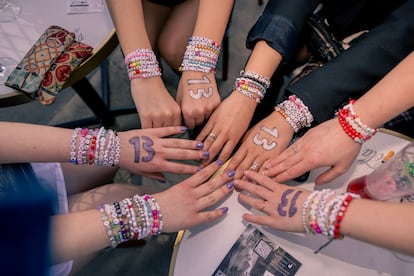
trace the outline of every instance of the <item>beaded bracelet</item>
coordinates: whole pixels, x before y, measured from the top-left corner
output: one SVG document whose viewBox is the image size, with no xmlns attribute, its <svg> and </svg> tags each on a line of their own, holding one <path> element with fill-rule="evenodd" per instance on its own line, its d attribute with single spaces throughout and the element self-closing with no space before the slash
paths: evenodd
<svg viewBox="0 0 414 276">
<path fill-rule="evenodd" d="M 239 75 L 242 77 L 248 78 L 260 83 L 266 89 L 268 89 L 269 88 L 271 83 L 270 79 L 258 73 L 250 71 L 241 70 Z"/>
<path fill-rule="evenodd" d="M 369 127 L 362 123 L 359 117 L 356 113 L 353 106 L 356 100 L 350 100 L 348 104 L 343 107 L 336 115 L 341 126 L 347 135 L 356 142 L 361 144 L 370 139 L 374 135 L 376 134 L 377 130 Z"/>
<path fill-rule="evenodd" d="M 116 166 L 119 164 L 121 151 L 121 146 L 120 139 L 116 131 L 111 130 L 107 130 L 102 127 L 100 129 L 74 128 L 71 138 L 70 147 L 70 162 L 75 165 L 80 164 L 87 164 L 101 166 Z"/>
<path fill-rule="evenodd" d="M 136 195 L 131 198 L 126 198 L 118 202 L 102 205 L 97 208 L 100 212 L 101 219 L 104 225 L 111 246 L 115 247 L 121 243 L 131 240 L 143 239 L 150 234 L 153 235 L 157 235 L 161 233 L 163 225 L 162 220 L 162 215 L 157 201 L 151 196 L 147 194 L 143 196 Z"/>
<path fill-rule="evenodd" d="M 206 73 L 215 72 L 221 48 L 219 44 L 210 39 L 204 37 L 196 36 L 192 36 L 189 40 L 183 59 L 182 63 L 178 71 L 197 71 Z"/>
<path fill-rule="evenodd" d="M 130 53 L 125 57 L 124 61 L 127 68 L 128 75 L 130 80 L 134 78 L 148 78 L 152 77 L 161 76 L 161 70 L 156 56 L 152 50 L 143 48 L 144 49 L 138 49 Z"/>
<path fill-rule="evenodd" d="M 310 127 L 314 119 L 307 106 L 295 95 L 291 95 L 288 99 L 275 106 L 274 110 L 281 114 L 293 129 L 296 133 L 302 128 L 306 127 Z"/>
</svg>

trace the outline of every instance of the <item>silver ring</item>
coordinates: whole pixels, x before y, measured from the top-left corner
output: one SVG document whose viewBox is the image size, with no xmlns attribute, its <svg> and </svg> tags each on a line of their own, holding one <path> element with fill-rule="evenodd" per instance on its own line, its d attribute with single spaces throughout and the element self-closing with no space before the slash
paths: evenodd
<svg viewBox="0 0 414 276">
<path fill-rule="evenodd" d="M 213 134 L 215 133 L 211 133 L 207 136 L 214 140 L 218 139 L 217 138 L 217 135 Z"/>
<path fill-rule="evenodd" d="M 297 152 L 297 148 L 296 145 L 292 145 L 291 148 L 294 154 L 298 153 Z"/>
<path fill-rule="evenodd" d="M 259 167 L 260 167 L 258 163 L 254 162 L 253 162 L 250 167 L 250 169 L 254 171 L 258 171 Z"/>
</svg>

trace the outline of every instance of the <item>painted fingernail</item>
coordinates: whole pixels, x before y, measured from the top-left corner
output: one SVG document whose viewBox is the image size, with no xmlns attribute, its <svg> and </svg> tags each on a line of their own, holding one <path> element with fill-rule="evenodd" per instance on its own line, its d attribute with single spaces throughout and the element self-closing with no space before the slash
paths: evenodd
<svg viewBox="0 0 414 276">
<path fill-rule="evenodd" d="M 196 145 L 197 148 L 202 149 L 204 147 L 204 143 L 200 142 L 199 141 Z"/>
<path fill-rule="evenodd" d="M 223 212 L 221 213 L 226 213 L 228 211 L 228 207 L 223 207 L 219 209 Z"/>
<path fill-rule="evenodd" d="M 227 172 L 228 177 L 234 177 L 235 175 L 235 171 L 233 170 Z"/>
<path fill-rule="evenodd" d="M 210 157 L 210 153 L 208 151 L 204 151 L 206 152 L 203 152 L 203 157 L 205 158 L 209 158 Z"/>
<path fill-rule="evenodd" d="M 182 133 L 183 132 L 186 132 L 187 131 L 187 127 L 183 126 L 182 125 L 180 129 Z"/>
<path fill-rule="evenodd" d="M 234 187 L 234 183 L 232 182 L 227 183 L 226 185 L 228 189 L 233 189 Z"/>
<path fill-rule="evenodd" d="M 220 166 L 224 164 L 224 161 L 222 160 L 217 160 L 216 162 L 218 166 Z"/>
<path fill-rule="evenodd" d="M 164 179 L 159 179 L 158 181 L 161 183 L 165 184 L 166 182 L 166 180 Z"/>
</svg>

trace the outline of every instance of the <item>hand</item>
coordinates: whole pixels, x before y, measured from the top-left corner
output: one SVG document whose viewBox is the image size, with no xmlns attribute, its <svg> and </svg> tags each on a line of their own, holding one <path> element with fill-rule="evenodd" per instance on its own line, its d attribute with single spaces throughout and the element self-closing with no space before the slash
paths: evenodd
<svg viewBox="0 0 414 276">
<path fill-rule="evenodd" d="M 142 128 L 151 128 L 167 126 L 181 126 L 181 111 L 179 106 L 166 89 L 160 77 L 151 77 L 153 78 L 141 79 L 133 79 L 131 82 L 131 93 L 140 118 Z"/>
<path fill-rule="evenodd" d="M 178 87 L 176 100 L 181 107 L 181 109 L 185 124 L 190 129 L 194 129 L 197 125 L 201 125 L 204 121 L 208 119 L 213 110 L 220 104 L 220 98 L 215 80 L 214 73 L 207 73 L 192 71 L 183 71 Z"/>
<path fill-rule="evenodd" d="M 239 200 L 244 203 L 262 212 L 262 214 L 243 214 L 243 219 L 249 222 L 270 227 L 279 230 L 297 232 L 304 232 L 305 230 L 302 221 L 302 216 L 303 204 L 310 192 L 301 189 L 280 184 L 265 176 L 252 171 L 245 171 L 246 178 L 254 183 L 249 182 L 245 180 L 237 179 L 233 182 L 238 190 L 244 191 L 239 193 Z"/>
<path fill-rule="evenodd" d="M 242 177 L 244 171 L 249 169 L 261 172 L 264 170 L 266 163 L 287 147 L 293 136 L 294 132 L 291 127 L 279 113 L 275 111 L 270 115 L 261 121 L 245 134 L 241 145 L 230 161 L 227 169 L 232 170 L 236 170 L 236 178 Z"/>
<path fill-rule="evenodd" d="M 120 166 L 134 173 L 140 174 L 161 180 L 160 175 L 153 173 L 166 172 L 184 174 L 194 174 L 199 170 L 198 166 L 171 161 L 173 160 L 192 160 L 199 161 L 208 158 L 209 153 L 202 150 L 204 145 L 200 142 L 184 139 L 166 137 L 187 131 L 185 127 L 164 127 L 166 128 L 142 129 L 132 130 L 124 132 L 120 132 L 119 136 L 121 140 L 121 151 Z"/>
<path fill-rule="evenodd" d="M 330 168 L 318 176 L 315 181 L 315 184 L 318 185 L 329 182 L 347 171 L 357 156 L 361 148 L 361 144 L 354 142 L 344 131 L 336 119 L 331 119 L 311 129 L 301 138 L 267 164 L 264 174 L 270 177 L 275 177 L 276 182 L 284 182 L 295 178 L 306 172 L 316 168 L 328 166 Z"/>
<path fill-rule="evenodd" d="M 220 152 L 219 160 L 227 160 L 231 154 L 250 124 L 254 111 L 257 105 L 255 101 L 237 92 L 233 91 L 219 106 L 213 113 L 200 133 L 195 139 L 199 141 L 204 141 L 205 147 L 210 153 L 210 158 L 204 161 L 204 165 L 208 164 Z"/>
<path fill-rule="evenodd" d="M 163 232 L 174 232 L 200 224 L 215 220 L 223 216 L 227 212 L 227 208 L 223 208 L 211 210 L 204 210 L 215 205 L 233 190 L 232 174 L 222 174 L 212 177 L 212 176 L 224 162 L 217 161 L 184 181 L 175 185 L 163 192 L 153 195 L 160 207 L 161 213 L 163 217 Z"/>
</svg>

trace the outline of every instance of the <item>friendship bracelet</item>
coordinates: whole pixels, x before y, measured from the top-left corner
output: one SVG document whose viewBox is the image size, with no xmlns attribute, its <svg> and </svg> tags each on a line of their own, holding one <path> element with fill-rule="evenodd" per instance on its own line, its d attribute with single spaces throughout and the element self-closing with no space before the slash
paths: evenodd
<svg viewBox="0 0 414 276">
<path fill-rule="evenodd" d="M 111 130 L 107 130 L 102 127 L 100 129 L 74 128 L 71 138 L 70 147 L 70 162 L 75 165 L 87 164 L 101 166 L 115 166 L 119 165 L 121 150 L 121 146 L 120 139 L 116 131 Z"/>
<path fill-rule="evenodd" d="M 258 82 L 263 86 L 265 87 L 265 90 L 269 88 L 271 83 L 270 79 L 258 73 L 250 71 L 241 70 L 239 75 L 242 77 L 248 78 L 254 81 Z"/>
<path fill-rule="evenodd" d="M 147 78 L 154 77 L 162 75 L 160 67 L 156 56 L 152 50 L 143 48 L 144 49 L 138 49 L 130 53 L 125 57 L 124 62 L 126 65 L 129 78 L 131 80 L 135 78 Z"/>
<path fill-rule="evenodd" d="M 161 212 L 158 203 L 152 196 L 148 195 L 141 196 L 136 195 L 131 198 L 126 198 L 118 202 L 102 205 L 97 208 L 100 212 L 100 216 L 104 226 L 111 246 L 115 247 L 121 243 L 132 240 L 142 239 L 149 235 L 157 235 L 161 233 L 163 225 Z"/>
<path fill-rule="evenodd" d="M 215 73 L 218 60 L 221 48 L 219 44 L 210 39 L 198 36 L 192 36 L 189 40 L 183 59 L 182 63 L 178 71 L 197 71 L 207 73 L 211 72 Z"/>
<path fill-rule="evenodd" d="M 356 100 L 350 100 L 348 104 L 343 107 L 340 111 L 336 113 L 336 115 L 341 126 L 347 135 L 356 142 L 361 144 L 369 140 L 372 136 L 376 134 L 377 130 L 369 127 L 362 123 L 359 117 L 356 113 L 353 106 Z"/>
<path fill-rule="evenodd" d="M 305 127 L 310 127 L 314 119 L 308 107 L 295 95 L 289 95 L 288 99 L 275 106 L 274 110 L 281 114 L 293 129 L 296 133 L 301 129 Z"/>
</svg>

